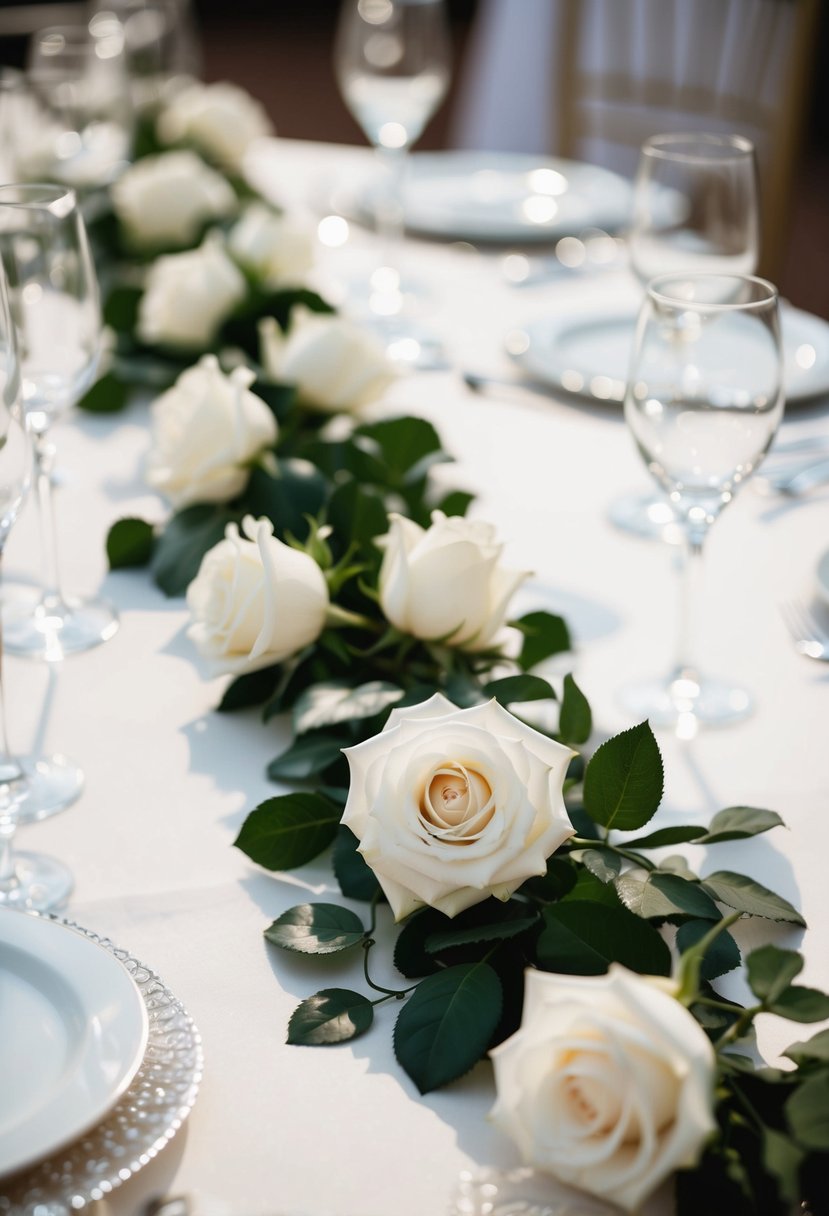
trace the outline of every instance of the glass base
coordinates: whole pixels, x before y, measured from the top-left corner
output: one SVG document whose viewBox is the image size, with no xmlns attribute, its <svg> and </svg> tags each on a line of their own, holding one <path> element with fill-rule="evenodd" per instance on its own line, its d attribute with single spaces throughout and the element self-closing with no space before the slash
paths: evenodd
<svg viewBox="0 0 829 1216">
<path fill-rule="evenodd" d="M 610 522 L 619 529 L 646 539 L 655 539 L 672 544 L 682 544 L 683 532 L 680 519 L 666 497 L 653 492 L 648 494 L 629 494 L 621 496 L 610 503 L 607 513 Z"/>
<path fill-rule="evenodd" d="M 86 651 L 108 640 L 117 632 L 119 622 L 115 608 L 105 600 L 68 598 L 56 604 L 14 596 L 5 596 L 2 608 L 3 642 L 8 653 L 23 657 L 59 661 L 69 655 Z"/>
<path fill-rule="evenodd" d="M 84 773 L 71 759 L 58 754 L 47 757 L 26 757 L 20 761 L 26 780 L 26 791 L 18 805 L 19 823 L 23 824 L 44 820 L 65 809 L 78 799 L 84 787 Z"/>
<path fill-rule="evenodd" d="M 747 690 L 730 684 L 698 675 L 680 675 L 667 679 L 646 681 L 623 689 L 619 699 L 624 708 L 640 720 L 647 718 L 652 726 L 672 728 L 679 738 L 693 738 L 700 728 L 730 725 L 746 718 L 753 710 L 753 699 Z"/>
<path fill-rule="evenodd" d="M 26 852 L 15 852 L 13 856 L 14 866 L 14 877 L 8 882 L 0 884 L 0 908 L 6 907 L 44 912 L 57 910 L 65 905 L 73 888 L 73 879 L 69 870 L 59 862 L 47 856 Z"/>
</svg>

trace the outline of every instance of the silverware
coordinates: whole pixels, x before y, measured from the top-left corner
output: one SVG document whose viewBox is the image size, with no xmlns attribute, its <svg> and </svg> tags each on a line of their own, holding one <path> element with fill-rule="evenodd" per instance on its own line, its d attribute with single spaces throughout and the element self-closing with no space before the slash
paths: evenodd
<svg viewBox="0 0 829 1216">
<path fill-rule="evenodd" d="M 461 373 L 466 386 L 476 392 L 485 392 L 490 389 L 504 388 L 521 390 L 538 395 L 542 395 L 548 398 L 560 399 L 564 390 L 558 390 L 553 386 L 545 382 L 523 377 L 500 376 L 493 374 L 476 372 L 468 370 Z"/>
<path fill-rule="evenodd" d="M 800 601 L 789 601 L 781 604 L 780 609 L 785 623 L 795 643 L 795 649 L 806 657 L 829 662 L 829 635 L 808 607 Z"/>
<path fill-rule="evenodd" d="M 817 459 L 810 460 L 805 463 L 801 460 L 794 467 L 790 462 L 779 469 L 761 473 L 757 480 L 758 489 L 765 494 L 774 493 L 790 497 L 797 497 L 829 481 L 829 456 L 823 456 Z"/>
</svg>

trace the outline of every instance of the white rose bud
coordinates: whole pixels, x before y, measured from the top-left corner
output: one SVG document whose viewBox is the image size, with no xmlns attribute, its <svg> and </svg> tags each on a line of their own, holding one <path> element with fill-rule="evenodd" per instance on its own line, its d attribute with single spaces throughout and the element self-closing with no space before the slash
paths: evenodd
<svg viewBox="0 0 829 1216">
<path fill-rule="evenodd" d="M 379 398 L 396 376 L 396 371 L 386 356 L 384 348 L 373 335 L 345 318 L 328 314 L 316 314 L 302 307 L 292 309 L 288 335 L 283 335 L 274 319 L 268 318 L 260 322 L 261 362 L 269 379 L 297 385 L 300 398 L 308 405 L 324 412 L 348 412 L 355 411 Z"/>
<path fill-rule="evenodd" d="M 641 977 L 614 963 L 606 975 L 588 977 L 527 971 L 522 1023 L 518 1031 L 491 1053 L 494 1065 L 497 1099 L 490 1118 L 518 1144 L 523 1160 L 564 1182 L 633 1211 L 675 1170 L 694 1165 L 714 1128 L 713 1101 L 715 1058 L 711 1043 L 693 1016 L 653 977 Z"/>
<path fill-rule="evenodd" d="M 208 84 L 195 82 L 177 92 L 157 120 L 157 131 L 162 143 L 171 144 L 184 142 L 193 144 L 209 158 L 228 170 L 239 171 L 248 148 L 255 140 L 273 133 L 273 127 L 262 105 L 244 89 L 227 82 Z"/>
<path fill-rule="evenodd" d="M 530 573 L 504 569 L 499 563 L 503 546 L 496 541 L 494 527 L 488 523 L 447 516 L 438 510 L 432 513 L 432 525 L 426 530 L 410 519 L 391 513 L 391 530 L 380 541 L 385 550 L 379 577 L 380 604 L 387 619 L 399 630 L 425 640 L 440 640 L 473 652 L 490 646 L 505 623 L 511 597 Z"/>
<path fill-rule="evenodd" d="M 572 751 L 519 721 L 495 701 L 460 710 L 439 693 L 420 705 L 393 710 L 382 733 L 345 751 L 351 771 L 351 783 L 342 821 L 360 840 L 359 851 L 376 875 L 398 921 L 422 905 L 431 905 L 450 917 L 492 895 L 504 900 L 530 876 L 545 874 L 548 858 L 573 832 L 562 798 L 562 785 Z"/>
<path fill-rule="evenodd" d="M 288 658 L 316 640 L 324 628 L 329 601 L 326 582 L 320 567 L 308 554 L 292 548 L 275 538 L 271 521 L 247 516 L 242 522 L 242 536 L 234 523 L 227 526 L 225 538 L 204 555 L 198 574 L 187 590 L 187 601 L 193 620 L 187 632 L 202 656 L 209 661 L 213 674 L 239 674 L 255 671 Z"/>
<path fill-rule="evenodd" d="M 233 214 L 237 204 L 235 193 L 225 178 L 205 164 L 195 153 L 184 150 L 143 158 L 128 168 L 112 186 L 111 195 L 115 212 L 133 244 L 145 248 L 174 245 L 189 245 L 199 238 L 206 223 Z"/>
<path fill-rule="evenodd" d="M 225 252 L 221 240 L 209 235 L 200 247 L 194 250 L 160 257 L 150 267 L 139 307 L 138 334 L 144 343 L 196 350 L 210 345 L 222 323 L 246 294 L 246 284 L 242 274 Z"/>
<path fill-rule="evenodd" d="M 273 445 L 277 437 L 277 420 L 266 404 L 249 390 L 255 374 L 247 368 L 237 367 L 229 376 L 223 373 L 215 356 L 206 354 L 198 364 L 180 375 L 174 386 L 160 396 L 151 407 L 152 443 L 147 469 L 147 480 L 152 487 L 166 496 L 175 509 L 180 509 L 194 502 L 222 502 L 235 498 L 244 488 L 250 476 L 249 464 L 263 449 Z"/>
<path fill-rule="evenodd" d="M 285 213 L 278 214 L 262 203 L 253 203 L 246 208 L 243 215 L 230 232 L 228 240 L 229 250 L 240 264 L 253 273 L 268 287 L 300 283 L 314 262 L 314 234 L 312 229 L 295 215 Z"/>
</svg>

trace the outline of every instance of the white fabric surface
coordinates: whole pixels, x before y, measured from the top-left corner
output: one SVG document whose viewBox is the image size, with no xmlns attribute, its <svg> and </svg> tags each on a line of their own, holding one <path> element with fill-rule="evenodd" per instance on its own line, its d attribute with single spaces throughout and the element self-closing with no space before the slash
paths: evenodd
<svg viewBox="0 0 829 1216">
<path fill-rule="evenodd" d="M 516 1164 L 514 1149 L 485 1120 L 493 1092 L 488 1064 L 446 1090 L 422 1099 L 391 1057 L 394 1006 L 381 1006 L 373 1032 L 353 1044 L 325 1050 L 285 1046 L 286 1022 L 299 999 L 326 985 L 362 986 L 359 960 L 326 967 L 267 948 L 261 933 L 277 914 L 307 896 L 338 898 L 324 861 L 281 880 L 257 871 L 231 844 L 247 811 L 275 791 L 263 771 L 287 740 L 278 724 L 262 725 L 253 714 L 212 714 L 224 681 L 203 682 L 184 634 L 183 601 L 165 599 L 143 571 L 106 574 L 103 541 L 110 523 L 127 514 L 161 520 L 165 508 L 142 484 L 141 461 L 147 447 L 146 409 L 138 405 L 116 417 L 75 417 L 54 431 L 65 482 L 57 497 L 64 582 L 72 592 L 100 589 L 121 609 L 121 628 L 112 641 L 53 670 L 8 656 L 6 697 L 13 746 L 21 751 L 37 743 L 75 757 L 87 772 L 86 792 L 70 811 L 20 832 L 19 846 L 52 853 L 71 865 L 77 881 L 69 915 L 129 949 L 156 969 L 192 1013 L 205 1039 L 204 1085 L 186 1129 L 154 1163 L 112 1198 L 115 1216 L 132 1216 L 149 1193 L 200 1192 L 238 1214 L 307 1213 L 341 1216 L 417 1216 L 445 1211 L 461 1168 Z M 455 371 L 414 375 L 393 386 L 384 408 L 429 416 L 458 460 L 440 476 L 478 491 L 474 515 L 496 522 L 511 565 L 536 571 L 517 606 L 563 612 L 579 641 L 573 671 L 592 703 L 599 736 L 630 726 L 615 697 L 624 682 L 669 667 L 675 628 L 672 550 L 620 534 L 605 519 L 606 504 L 620 492 L 649 486 L 618 409 L 468 392 Z M 658 824 L 704 820 L 734 802 L 774 808 L 789 825 L 757 840 L 688 853 L 703 872 L 728 867 L 746 871 L 794 901 L 808 920 L 804 982 L 828 987 L 829 750 L 826 745 L 828 669 L 796 655 L 779 616 L 779 601 L 810 590 L 817 559 L 829 545 L 829 492 L 791 503 L 761 497 L 750 486 L 725 513 L 710 537 L 701 657 L 710 669 L 747 683 L 757 695 L 757 712 L 747 723 L 682 744 L 660 731 L 668 785 Z M 418 273 L 436 289 L 429 322 L 445 334 L 457 366 L 509 370 L 501 345 L 507 328 L 541 312 L 595 307 L 636 294 L 624 272 L 563 280 L 520 291 L 503 285 L 493 256 L 422 244 L 408 247 Z M 365 164 L 366 151 L 277 142 L 262 151 L 258 166 L 274 187 L 294 198 Z M 7 545 L 6 579 L 34 578 L 38 556 L 36 514 L 29 504 Z M 827 410 L 809 406 L 785 420 L 784 436 L 827 431 Z M 802 1034 L 768 1018 L 761 1031 L 769 1056 Z M 800 946 L 802 934 L 781 929 L 773 934 L 782 945 Z M 332 267 L 349 256 L 348 249 L 328 255 Z"/>
</svg>

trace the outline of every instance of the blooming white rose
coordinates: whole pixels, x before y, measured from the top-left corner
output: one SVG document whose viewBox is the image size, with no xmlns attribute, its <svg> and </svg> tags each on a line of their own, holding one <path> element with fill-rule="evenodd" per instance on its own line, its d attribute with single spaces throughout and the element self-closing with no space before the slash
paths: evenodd
<svg viewBox="0 0 829 1216">
<path fill-rule="evenodd" d="M 224 539 L 205 554 L 198 573 L 186 592 L 193 621 L 187 632 L 201 655 L 209 661 L 215 674 L 228 673 L 236 675 L 257 670 L 286 659 L 317 639 L 324 626 L 329 602 L 326 581 L 317 563 L 307 554 L 292 548 L 275 538 L 271 521 L 247 516 L 242 520 L 242 535 L 235 524 L 228 524 Z"/>
<path fill-rule="evenodd" d="M 497 1099 L 490 1118 L 515 1141 L 525 1162 L 550 1173 L 562 1181 L 634 1211 L 675 1169 L 693 1166 L 715 1125 L 712 1112 L 715 1065 L 714 1049 L 696 1020 L 667 990 L 663 979 L 641 977 L 614 963 L 604 976 L 559 975 L 527 971 L 522 1022 L 516 1033 L 492 1051 Z"/>
<path fill-rule="evenodd" d="M 272 412 L 264 402 L 249 390 L 255 374 L 246 367 L 237 367 L 228 376 L 223 373 L 215 356 L 206 354 L 198 364 L 182 373 L 174 385 L 157 399 L 151 407 L 152 444 L 147 467 L 147 479 L 150 485 L 165 495 L 177 510 L 195 502 L 219 502 L 231 500 L 244 489 L 249 477 L 249 464 L 262 449 L 273 445 L 277 437 L 277 423 Z"/>
<path fill-rule="evenodd" d="M 549 856 L 574 832 L 563 804 L 562 785 L 572 751 L 525 725 L 494 701 L 467 709 L 459 709 L 439 693 L 422 704 L 393 710 L 382 733 L 345 751 L 351 771 L 350 789 L 341 822 L 359 838 L 359 850 L 376 876 L 398 920 L 426 903 L 451 916 L 493 895 L 504 900 L 530 876 L 545 874 Z"/>
<path fill-rule="evenodd" d="M 293 309 L 288 333 L 284 336 L 273 317 L 260 322 L 261 361 L 267 376 L 271 379 L 297 385 L 299 394 L 305 403 L 324 412 L 354 411 L 380 397 L 397 373 L 386 356 L 384 348 L 371 333 L 343 317 L 314 313 L 300 306 Z"/>
<path fill-rule="evenodd" d="M 297 216 L 288 213 L 278 214 L 262 203 L 254 203 L 249 205 L 229 234 L 228 247 L 238 262 L 254 273 L 269 287 L 299 283 L 314 263 L 314 234 L 312 229 Z"/>
<path fill-rule="evenodd" d="M 262 105 L 241 87 L 227 82 L 207 84 L 194 81 L 174 95 L 157 120 L 157 132 L 163 144 L 191 143 L 226 169 L 238 171 L 249 147 L 256 139 L 273 133 L 273 126 Z"/>
<path fill-rule="evenodd" d="M 191 251 L 159 257 L 150 267 L 139 306 L 138 333 L 143 342 L 197 350 L 210 345 L 222 323 L 247 293 L 243 275 L 225 252 L 221 240 L 209 235 L 199 247 Z"/>
<path fill-rule="evenodd" d="M 110 189 L 115 212 L 133 243 L 144 248 L 167 245 L 188 245 L 197 239 L 206 223 L 232 214 L 236 207 L 236 195 L 226 179 L 207 165 L 193 151 L 181 150 L 143 158 L 126 170 Z"/>
<path fill-rule="evenodd" d="M 397 629 L 423 639 L 441 640 L 471 651 L 489 647 L 505 622 L 510 600 L 517 587 L 528 577 L 528 572 L 506 570 L 498 563 L 504 546 L 496 542 L 493 525 L 435 511 L 428 530 L 402 515 L 390 514 L 391 530 L 379 541 L 385 549 L 379 577 L 380 604 L 386 617 Z"/>
</svg>

